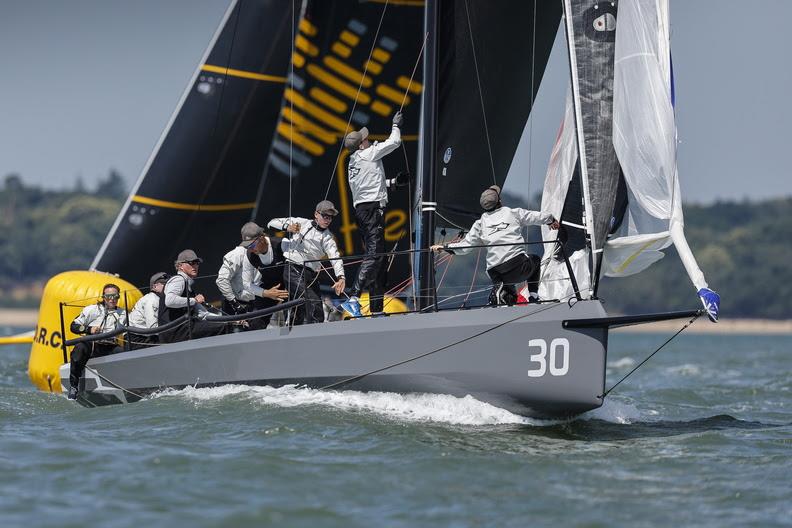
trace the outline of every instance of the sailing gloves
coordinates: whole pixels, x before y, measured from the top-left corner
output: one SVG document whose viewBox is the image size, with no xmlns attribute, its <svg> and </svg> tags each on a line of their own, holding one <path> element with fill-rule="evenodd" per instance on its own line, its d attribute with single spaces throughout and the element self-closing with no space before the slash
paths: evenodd
<svg viewBox="0 0 792 528">
<path fill-rule="evenodd" d="M 397 177 L 388 179 L 386 181 L 386 185 L 389 189 L 406 187 L 411 181 L 411 176 L 409 172 L 402 171 L 398 173 Z"/>
<path fill-rule="evenodd" d="M 234 312 L 234 315 L 242 314 L 247 312 L 247 311 L 244 305 L 237 300 L 236 299 L 232 301 L 229 301 L 228 303 Z"/>
<path fill-rule="evenodd" d="M 403 119 L 402 113 L 403 112 L 399 111 L 395 114 L 394 113 L 393 119 L 392 121 L 395 126 L 399 127 L 402 125 Z"/>
</svg>

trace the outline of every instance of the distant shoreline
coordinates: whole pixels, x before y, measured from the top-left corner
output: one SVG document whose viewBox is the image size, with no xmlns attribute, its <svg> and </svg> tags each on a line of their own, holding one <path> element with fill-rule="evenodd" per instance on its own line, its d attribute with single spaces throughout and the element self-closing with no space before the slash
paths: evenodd
<svg viewBox="0 0 792 528">
<path fill-rule="evenodd" d="M 792 320 L 748 319 L 724 319 L 715 324 L 710 322 L 706 317 L 702 316 L 686 329 L 684 333 L 699 334 L 765 334 L 792 335 Z M 38 318 L 38 309 L 22 309 L 0 308 L 0 326 L 32 329 L 36 326 Z M 674 320 L 626 327 L 617 329 L 616 332 L 631 333 L 661 333 L 674 332 L 680 329 L 687 322 L 683 320 Z"/>
</svg>

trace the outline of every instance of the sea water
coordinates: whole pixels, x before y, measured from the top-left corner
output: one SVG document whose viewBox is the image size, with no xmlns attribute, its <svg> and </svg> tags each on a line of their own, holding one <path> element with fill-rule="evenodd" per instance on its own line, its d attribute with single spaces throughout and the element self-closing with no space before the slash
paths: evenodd
<svg viewBox="0 0 792 528">
<path fill-rule="evenodd" d="M 758 526 L 789 526 L 792 522 L 792 339 L 787 336 L 707 336 L 682 334 L 616 389 L 602 408 L 570 421 L 540 421 L 521 417 L 477 400 L 436 395 L 315 391 L 310 389 L 231 386 L 163 392 L 136 404 L 86 409 L 60 396 L 36 391 L 26 377 L 27 346 L 0 348 L 0 526 L 91 526 L 114 527 L 163 526 L 413 527 L 422 526 Z M 669 336 L 616 334 L 611 337 L 607 386 L 620 379 Z"/>
</svg>

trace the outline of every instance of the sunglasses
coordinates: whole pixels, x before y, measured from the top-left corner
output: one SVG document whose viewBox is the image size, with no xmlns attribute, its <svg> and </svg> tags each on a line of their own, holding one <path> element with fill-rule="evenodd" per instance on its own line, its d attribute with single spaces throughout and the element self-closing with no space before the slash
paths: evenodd
<svg viewBox="0 0 792 528">
<path fill-rule="evenodd" d="M 328 221 L 332 221 L 333 220 L 335 215 L 329 214 L 320 213 L 320 216 L 324 219 Z"/>
<path fill-rule="evenodd" d="M 183 262 L 187 264 L 188 264 L 193 267 L 196 267 L 200 265 L 201 261 L 199 260 L 191 260 L 193 261 L 189 261 Z"/>
<path fill-rule="evenodd" d="M 120 295 L 116 293 L 117 294 L 103 294 L 103 298 L 105 299 L 112 300 L 116 300 L 120 298 Z"/>
</svg>

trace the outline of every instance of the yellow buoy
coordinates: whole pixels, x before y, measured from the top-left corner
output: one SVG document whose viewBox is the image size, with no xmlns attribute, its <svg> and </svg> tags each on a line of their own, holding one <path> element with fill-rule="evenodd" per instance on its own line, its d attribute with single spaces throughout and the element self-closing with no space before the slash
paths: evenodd
<svg viewBox="0 0 792 528">
<path fill-rule="evenodd" d="M 59 366 L 68 361 L 68 353 L 63 352 L 63 340 L 77 337 L 69 329 L 71 323 L 84 307 L 100 301 L 103 287 L 111 282 L 120 288 L 121 294 L 118 307 L 130 310 L 142 296 L 141 292 L 131 284 L 113 275 L 94 271 L 68 271 L 52 277 L 47 283 L 44 289 L 39 310 L 39 320 L 34 332 L 28 367 L 28 373 L 31 380 L 39 389 L 46 391 L 60 392 L 61 388 L 59 373 Z M 63 325 L 61 325 L 61 306 L 63 313 Z"/>
</svg>

